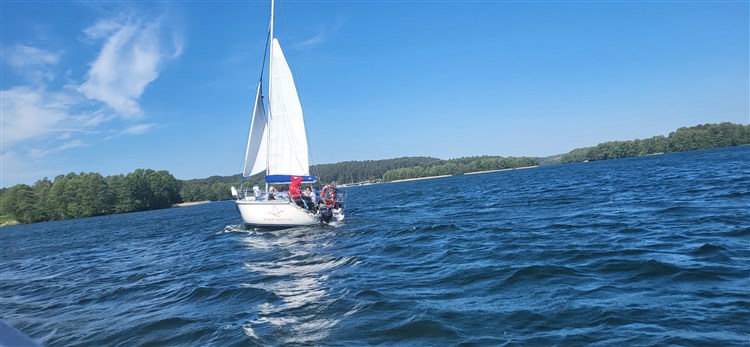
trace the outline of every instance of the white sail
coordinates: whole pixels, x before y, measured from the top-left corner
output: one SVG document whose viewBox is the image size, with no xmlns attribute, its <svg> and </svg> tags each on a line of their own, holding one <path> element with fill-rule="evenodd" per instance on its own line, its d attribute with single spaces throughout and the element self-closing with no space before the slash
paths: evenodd
<svg viewBox="0 0 750 347">
<path fill-rule="evenodd" d="M 291 71 L 287 63 L 277 39 L 273 38 L 272 43 L 271 64 L 270 71 L 271 85 L 269 106 L 270 110 L 269 122 L 268 175 L 309 175 L 308 146 L 306 136 L 303 113 Z"/>
<path fill-rule="evenodd" d="M 259 83 L 255 101 L 255 105 L 251 122 L 250 134 L 248 139 L 244 166 L 243 171 L 243 177 L 247 177 L 256 174 L 265 170 L 267 162 L 267 137 L 266 116 L 261 93 L 261 83 Z"/>
</svg>

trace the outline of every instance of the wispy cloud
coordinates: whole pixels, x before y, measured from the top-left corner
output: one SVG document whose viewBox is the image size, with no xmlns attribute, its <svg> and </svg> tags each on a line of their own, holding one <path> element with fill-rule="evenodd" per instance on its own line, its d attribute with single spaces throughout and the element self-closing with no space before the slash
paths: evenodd
<svg viewBox="0 0 750 347">
<path fill-rule="evenodd" d="M 5 48 L 2 53 L 5 61 L 13 66 L 18 67 L 48 65 L 53 65 L 58 63 L 60 58 L 60 53 L 51 52 L 43 49 L 22 44 L 17 44 L 13 46 Z"/>
<path fill-rule="evenodd" d="M 71 76 L 71 69 L 62 65 L 66 51 L 42 48 L 42 43 L 36 46 L 27 42 L 3 44 L 1 57 L 17 79 L 16 85 L 0 90 L 2 120 L 1 127 L 2 136 L 0 156 L 3 161 L 3 173 L 8 174 L 8 163 L 20 163 L 19 158 L 35 159 L 75 148 L 85 147 L 94 135 L 100 134 L 102 140 L 112 137 L 103 134 L 130 135 L 141 135 L 159 127 L 154 123 L 143 123 L 142 119 L 146 116 L 138 101 L 150 83 L 157 79 L 165 64 L 181 54 L 183 45 L 179 33 L 168 27 L 163 18 L 149 18 L 130 15 L 126 17 L 105 18 L 82 30 L 85 39 L 83 43 L 101 45 L 100 51 L 90 64 L 90 68 L 85 76 Z M 116 124 L 125 128 L 112 128 Z"/>
<path fill-rule="evenodd" d="M 303 49 L 310 46 L 314 46 L 320 44 L 325 41 L 326 35 L 328 30 L 324 27 L 323 26 L 313 37 L 298 43 L 293 46 L 298 49 Z"/>
<path fill-rule="evenodd" d="M 147 85 L 158 77 L 160 69 L 168 59 L 178 56 L 182 50 L 182 42 L 175 40 L 168 47 L 161 43 L 162 20 L 158 19 L 146 22 L 136 19 L 128 18 L 119 20 L 106 19 L 98 22 L 84 31 L 90 39 L 103 39 L 105 43 L 98 57 L 92 64 L 86 80 L 78 89 L 86 97 L 105 103 L 120 116 L 126 119 L 137 119 L 144 115 L 138 103 L 138 100 L 143 93 Z"/>
<path fill-rule="evenodd" d="M 51 93 L 41 89 L 35 89 L 28 87 L 16 87 L 11 89 L 0 91 L 2 119 L 2 147 L 6 149 L 26 140 L 42 138 L 61 130 L 61 126 L 70 118 L 69 110 L 72 99 L 61 93 Z"/>
<path fill-rule="evenodd" d="M 123 136 L 130 135 L 141 135 L 149 132 L 154 129 L 159 128 L 158 124 L 152 123 L 147 123 L 145 124 L 141 124 L 133 125 L 121 131 L 117 132 L 112 135 L 106 137 L 105 140 L 108 140 Z"/>
<path fill-rule="evenodd" d="M 132 126 L 128 128 L 123 131 L 123 135 L 138 135 L 143 134 L 155 128 L 156 124 L 151 123 L 149 124 L 141 124 Z"/>
<path fill-rule="evenodd" d="M 345 21 L 344 17 L 339 17 L 333 24 L 320 27 L 313 37 L 309 38 L 298 43 L 294 44 L 294 48 L 299 49 L 304 49 L 324 43 L 328 38 L 331 35 L 337 32 L 344 25 Z"/>
<path fill-rule="evenodd" d="M 38 158 L 42 158 L 48 155 L 64 151 L 68 149 L 89 146 L 80 139 L 74 139 L 64 143 L 52 148 L 34 148 L 29 150 L 30 157 Z"/>
<path fill-rule="evenodd" d="M 53 69 L 59 62 L 63 52 L 55 52 L 21 43 L 10 46 L 3 46 L 2 53 L 2 59 L 13 68 L 16 73 L 24 77 L 29 83 L 38 84 L 45 82 L 52 81 L 55 77 Z"/>
</svg>

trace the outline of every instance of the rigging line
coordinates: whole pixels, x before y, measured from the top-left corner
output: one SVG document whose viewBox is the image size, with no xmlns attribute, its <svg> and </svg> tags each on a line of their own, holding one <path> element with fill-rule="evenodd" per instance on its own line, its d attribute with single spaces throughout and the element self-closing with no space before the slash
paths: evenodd
<svg viewBox="0 0 750 347">
<path fill-rule="evenodd" d="M 264 46 L 262 62 L 260 67 L 260 71 L 258 80 L 261 85 L 261 89 L 260 91 L 261 97 L 263 96 L 262 85 L 263 78 L 263 74 L 265 70 L 265 62 L 268 55 L 270 29 L 270 24 L 266 36 L 266 42 Z M 241 183 L 244 183 L 245 179 L 244 171 L 247 159 L 246 156 L 247 153 L 245 153 L 245 157 L 241 162 L 242 174 L 240 175 L 242 176 Z M 253 97 L 252 113 L 254 114 L 257 105 L 255 104 L 256 100 Z M 247 133 L 250 134 L 252 130 L 252 118 Z M 264 112 L 266 119 L 266 124 L 268 121 L 268 114 Z M 263 102 L 261 99 L 261 106 L 264 107 Z M 248 141 L 250 140 L 248 135 Z"/>
<path fill-rule="evenodd" d="M 263 79 L 263 73 L 264 73 L 266 57 L 267 57 L 269 53 L 269 49 L 270 39 L 269 40 L 270 34 L 270 26 L 266 36 L 266 42 L 264 48 L 264 53 L 260 70 L 259 79 L 261 83 Z"/>
<path fill-rule="evenodd" d="M 303 112 L 303 119 L 305 132 L 305 136 L 308 148 L 309 157 L 311 163 L 316 163 L 315 158 L 315 151 L 309 139 L 310 138 L 307 129 L 307 117 L 304 116 L 306 112 L 305 111 L 303 99 L 302 86 L 301 80 L 297 72 L 294 50 L 291 44 L 291 36 L 286 19 L 283 3 L 283 1 L 279 1 L 279 6 L 281 10 L 282 21 L 283 21 L 286 34 L 287 47 L 289 47 L 289 53 L 293 69 L 292 70 L 293 79 L 295 80 L 299 99 Z M 318 185 L 322 180 L 319 175 L 319 166 L 316 164 L 316 174 L 313 176 L 318 176 Z"/>
</svg>

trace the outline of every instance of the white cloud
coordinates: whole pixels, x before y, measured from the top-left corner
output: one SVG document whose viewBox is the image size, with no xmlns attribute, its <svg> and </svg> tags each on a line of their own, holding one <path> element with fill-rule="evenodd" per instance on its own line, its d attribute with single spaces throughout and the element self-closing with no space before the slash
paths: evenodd
<svg viewBox="0 0 750 347">
<path fill-rule="evenodd" d="M 26 87 L 17 87 L 7 90 L 0 91 L 0 99 L 2 103 L 0 110 L 2 114 L 1 126 L 2 136 L 1 144 L 4 149 L 26 140 L 45 137 L 54 132 L 60 130 L 60 126 L 69 118 L 68 113 L 70 99 L 61 94 L 48 93 L 43 90 L 33 89 Z"/>
<path fill-rule="evenodd" d="M 82 31 L 90 43 L 101 43 L 101 49 L 90 65 L 90 69 L 85 76 L 71 76 L 72 68 L 62 66 L 64 52 L 44 49 L 27 43 L 2 44 L 2 59 L 20 79 L 17 83 L 0 90 L 0 156 L 4 179 L 23 180 L 40 172 L 33 163 L 40 162 L 43 157 L 63 151 L 87 146 L 98 134 L 101 141 L 112 137 L 104 134 L 141 135 L 159 127 L 154 123 L 131 124 L 133 120 L 143 119 L 145 115 L 139 104 L 139 100 L 148 85 L 159 77 L 159 72 L 169 60 L 178 57 L 183 51 L 179 33 L 167 30 L 162 19 L 138 19 L 131 16 L 124 19 L 103 19 Z"/>
<path fill-rule="evenodd" d="M 144 23 L 138 20 L 127 19 L 120 21 L 104 20 L 85 30 L 88 37 L 105 39 L 104 45 L 97 59 L 92 63 L 87 79 L 78 89 L 86 97 L 105 103 L 120 116 L 126 119 L 139 119 L 143 114 L 138 101 L 148 84 L 158 77 L 160 69 L 167 59 L 178 56 L 182 50 L 180 42 L 172 35 L 173 44 L 168 46 L 162 44 L 162 21 L 158 19 Z"/>
<path fill-rule="evenodd" d="M 44 82 L 52 81 L 55 77 L 53 66 L 59 63 L 61 58 L 62 52 L 53 52 L 24 44 L 18 44 L 7 47 L 3 46 L 2 53 L 2 59 L 12 67 L 16 73 L 26 78 L 29 82 L 37 85 Z"/>
<path fill-rule="evenodd" d="M 151 123 L 149 124 L 141 124 L 132 126 L 124 130 L 123 133 L 125 135 L 136 135 L 143 134 L 155 128 L 156 124 Z"/>
<path fill-rule="evenodd" d="M 17 44 L 11 47 L 8 47 L 3 50 L 3 59 L 13 66 L 18 67 L 45 65 L 51 64 L 53 65 L 58 63 L 60 59 L 60 53 L 49 52 L 40 48 L 21 44 Z"/>
<path fill-rule="evenodd" d="M 116 133 L 105 138 L 105 140 L 108 140 L 122 136 L 129 135 L 141 135 L 159 127 L 156 123 L 148 123 L 146 124 L 141 124 L 133 125 L 123 130 Z"/>
<path fill-rule="evenodd" d="M 30 155 L 35 158 L 42 158 L 48 155 L 55 153 L 61 152 L 68 149 L 89 146 L 80 139 L 73 139 L 73 140 L 63 143 L 55 147 L 49 148 L 35 148 L 28 151 Z"/>
<path fill-rule="evenodd" d="M 84 29 L 84 32 L 88 38 L 95 39 L 100 39 L 105 38 L 120 30 L 122 26 L 118 21 L 112 20 L 106 19 L 108 20 L 101 20 L 96 23 L 88 28 Z"/>
<path fill-rule="evenodd" d="M 333 25 L 321 27 L 316 34 L 312 37 L 308 39 L 301 42 L 295 44 L 293 48 L 299 49 L 303 49 L 324 43 L 327 39 L 329 35 L 336 33 L 344 25 L 345 21 L 344 17 L 339 17 Z"/>
<path fill-rule="evenodd" d="M 325 41 L 326 33 L 327 32 L 326 28 L 322 28 L 316 35 L 311 38 L 304 41 L 300 42 L 295 45 L 295 48 L 302 49 L 311 46 L 317 45 Z"/>
<path fill-rule="evenodd" d="M 80 114 L 71 117 L 76 121 L 77 124 L 81 124 L 83 127 L 90 128 L 94 128 L 104 123 L 116 118 L 114 115 L 108 114 L 101 110 L 98 110 L 90 114 Z"/>
</svg>

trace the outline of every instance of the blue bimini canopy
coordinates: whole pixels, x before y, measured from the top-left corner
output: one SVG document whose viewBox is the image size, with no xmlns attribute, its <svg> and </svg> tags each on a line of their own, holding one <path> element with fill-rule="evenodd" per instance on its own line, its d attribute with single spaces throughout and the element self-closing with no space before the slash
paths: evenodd
<svg viewBox="0 0 750 347">
<path fill-rule="evenodd" d="M 298 175 L 267 175 L 264 180 L 268 183 L 290 183 L 293 176 L 297 176 Z M 303 178 L 303 182 L 316 182 L 317 179 L 316 176 L 299 176 Z"/>
</svg>

